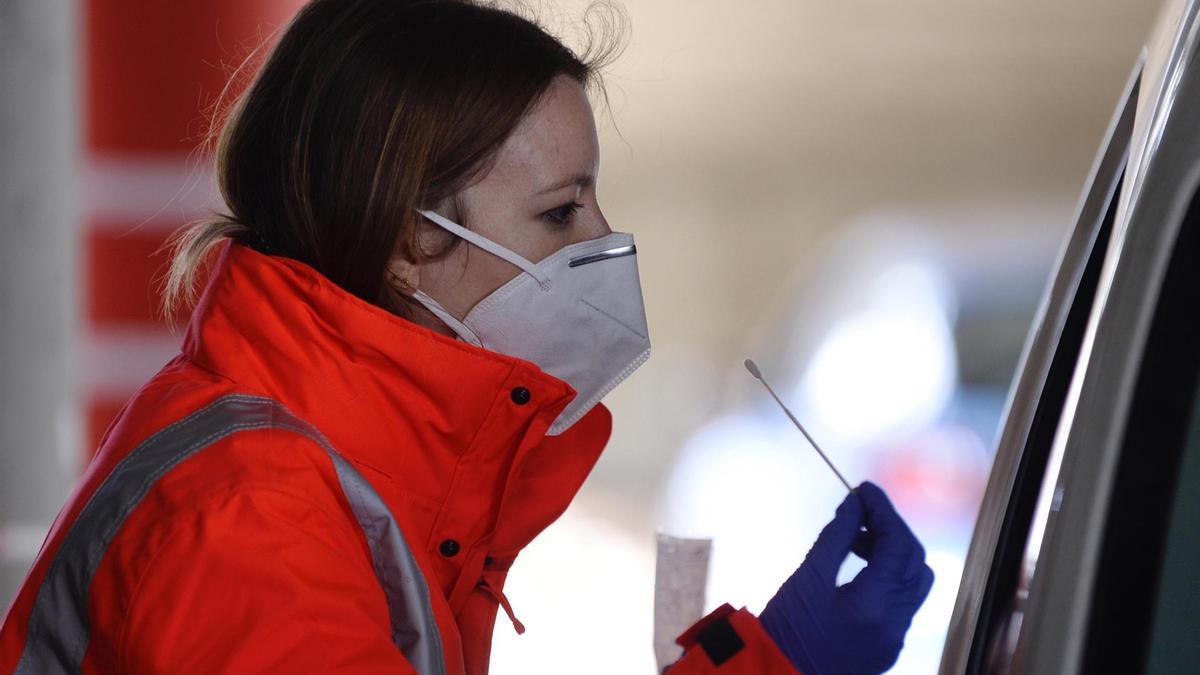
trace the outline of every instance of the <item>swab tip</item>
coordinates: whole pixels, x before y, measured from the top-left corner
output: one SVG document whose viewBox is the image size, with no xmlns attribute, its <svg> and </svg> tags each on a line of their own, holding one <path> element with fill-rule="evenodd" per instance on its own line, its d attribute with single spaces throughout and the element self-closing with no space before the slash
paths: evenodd
<svg viewBox="0 0 1200 675">
<path fill-rule="evenodd" d="M 762 376 L 755 362 L 752 359 L 748 358 L 744 360 L 744 365 L 750 374 L 757 379 L 761 380 Z"/>
</svg>

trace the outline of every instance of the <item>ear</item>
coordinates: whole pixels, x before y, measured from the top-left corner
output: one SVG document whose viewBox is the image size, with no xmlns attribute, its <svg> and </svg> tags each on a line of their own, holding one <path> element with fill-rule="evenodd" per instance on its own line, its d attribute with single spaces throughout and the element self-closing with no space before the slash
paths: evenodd
<svg viewBox="0 0 1200 675">
<path fill-rule="evenodd" d="M 411 296 L 420 286 L 420 266 L 409 260 L 402 253 L 397 253 L 389 260 L 387 268 L 389 280 L 395 288 L 405 295 Z"/>
</svg>

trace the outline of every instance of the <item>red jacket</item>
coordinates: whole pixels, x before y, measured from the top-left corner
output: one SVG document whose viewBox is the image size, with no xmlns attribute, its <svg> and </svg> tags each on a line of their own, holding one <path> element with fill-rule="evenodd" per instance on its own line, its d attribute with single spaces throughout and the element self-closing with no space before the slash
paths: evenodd
<svg viewBox="0 0 1200 675">
<path fill-rule="evenodd" d="M 227 244 L 188 328 L 181 352 L 128 402 L 55 523 L 0 631 L 0 672 L 197 673 L 238 672 L 369 672 L 486 674 L 492 634 L 507 572 L 522 549 L 567 508 L 608 440 L 612 418 L 603 406 L 596 408 L 560 437 L 543 434 L 575 392 L 532 364 L 448 339 L 351 296 L 302 263 Z M 670 673 L 795 673 L 752 615 L 724 607 L 684 637 L 691 647 Z"/>
</svg>

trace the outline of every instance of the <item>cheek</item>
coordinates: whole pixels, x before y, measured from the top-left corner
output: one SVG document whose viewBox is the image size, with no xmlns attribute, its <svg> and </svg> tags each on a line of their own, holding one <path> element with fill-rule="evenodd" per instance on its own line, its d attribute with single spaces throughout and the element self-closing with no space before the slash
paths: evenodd
<svg viewBox="0 0 1200 675">
<path fill-rule="evenodd" d="M 472 261 L 472 268 L 469 273 L 474 279 L 473 285 L 477 291 L 480 299 L 502 286 L 522 272 L 519 268 L 482 250 L 475 249 L 471 251 Z"/>
<path fill-rule="evenodd" d="M 559 228 L 547 225 L 534 225 L 533 228 L 537 228 L 539 236 L 533 237 L 530 243 L 531 255 L 529 259 L 535 262 L 539 262 L 567 246 L 581 240 L 574 227 Z"/>
</svg>

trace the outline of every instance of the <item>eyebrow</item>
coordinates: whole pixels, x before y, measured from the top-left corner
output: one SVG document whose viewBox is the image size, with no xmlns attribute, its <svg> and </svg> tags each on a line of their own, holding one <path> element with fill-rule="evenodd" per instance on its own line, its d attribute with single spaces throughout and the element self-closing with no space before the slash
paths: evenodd
<svg viewBox="0 0 1200 675">
<path fill-rule="evenodd" d="M 545 188 L 536 193 L 538 195 L 549 193 L 571 186 L 576 186 L 582 189 L 592 186 L 595 181 L 595 177 L 588 173 L 579 173 Z"/>
</svg>

